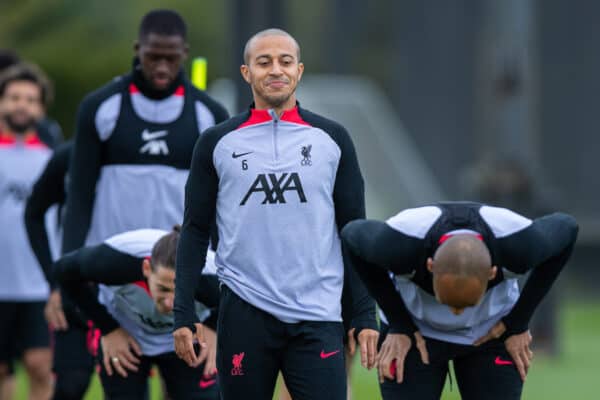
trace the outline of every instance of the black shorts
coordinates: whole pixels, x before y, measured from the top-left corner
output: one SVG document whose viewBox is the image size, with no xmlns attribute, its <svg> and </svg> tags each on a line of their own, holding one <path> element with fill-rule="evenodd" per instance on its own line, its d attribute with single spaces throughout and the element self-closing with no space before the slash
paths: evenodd
<svg viewBox="0 0 600 400">
<path fill-rule="evenodd" d="M 421 400 L 440 399 L 448 371 L 450 361 L 452 361 L 458 387 L 463 400 L 513 400 L 520 399 L 523 385 L 519 374 L 502 341 L 492 340 L 478 347 L 463 345 L 440 341 L 430 338 L 425 338 L 430 364 L 423 364 L 416 346 L 412 346 L 407 355 L 404 366 L 404 378 L 401 384 L 386 379 L 380 386 L 383 400 L 409 400 L 416 399 Z M 382 323 L 381 328 L 380 345 L 386 337 L 388 326 Z"/>
<path fill-rule="evenodd" d="M 285 323 L 247 303 L 223 284 L 219 307 L 217 365 L 223 400 L 243 399 L 268 400 L 272 398 L 278 372 L 281 371 L 289 391 L 295 400 L 345 400 L 347 389 L 344 362 L 343 327 L 341 322 L 315 322 Z"/>
<path fill-rule="evenodd" d="M 36 348 L 49 348 L 50 344 L 49 329 L 44 316 L 45 301 L 17 302 L 0 301 L 0 362 L 9 364 L 12 360 L 20 357 L 24 351 Z"/>
<path fill-rule="evenodd" d="M 219 400 L 219 386 L 217 382 L 217 376 L 203 377 L 204 364 L 192 369 L 173 352 L 166 353 L 154 356 L 141 356 L 137 372 L 128 371 L 128 375 L 125 379 L 113 370 L 113 376 L 107 375 L 104 367 L 101 348 L 98 353 L 100 367 L 100 377 L 106 399 L 111 400 L 147 400 L 147 382 L 152 365 L 157 365 L 170 398 L 174 400 Z"/>
</svg>

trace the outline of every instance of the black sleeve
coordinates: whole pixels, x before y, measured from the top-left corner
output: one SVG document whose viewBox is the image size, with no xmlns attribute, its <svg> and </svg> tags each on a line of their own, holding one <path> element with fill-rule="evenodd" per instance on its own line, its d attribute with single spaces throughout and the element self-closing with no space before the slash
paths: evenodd
<svg viewBox="0 0 600 400">
<path fill-rule="evenodd" d="M 360 169 L 355 149 L 350 137 L 344 128 L 339 125 L 331 129 L 333 136 L 341 150 L 341 155 L 337 171 L 333 194 L 333 198 L 335 209 L 336 223 L 339 231 L 350 221 L 361 218 L 365 218 L 364 182 Z M 363 329 L 377 329 L 375 302 L 344 256 L 344 283 L 342 295 L 342 316 L 346 331 L 354 327 L 356 336 Z"/>
<path fill-rule="evenodd" d="M 576 240 L 578 232 L 578 226 L 574 218 L 566 214 L 556 213 L 535 220 L 527 228 L 512 235 L 497 240 L 498 266 L 519 273 L 525 273 L 528 269 L 533 269 L 529 276 L 518 300 L 511 312 L 502 319 L 507 329 L 505 336 L 525 331 L 535 310 L 559 275 L 569 258 Z"/>
<path fill-rule="evenodd" d="M 96 102 L 91 97 L 87 97 L 81 104 L 77 114 L 76 129 L 73 152 L 69 170 L 69 184 L 67 190 L 68 195 L 64 223 L 64 231 L 62 247 L 62 254 L 78 249 L 83 246 L 90 226 L 95 196 L 95 190 L 101 167 L 102 145 L 95 126 L 94 120 L 96 109 Z"/>
<path fill-rule="evenodd" d="M 376 315 L 376 307 L 374 299 L 370 296 L 367 289 L 358 276 L 354 268 L 352 268 L 352 263 L 345 248 L 343 248 L 344 264 L 344 283 L 342 295 L 342 316 L 344 327 L 346 332 L 353 328 L 355 329 L 354 334 L 356 338 L 362 329 L 369 329 L 378 330 Z"/>
<path fill-rule="evenodd" d="M 65 197 L 65 193 L 64 182 L 69 162 L 71 147 L 71 143 L 65 143 L 57 148 L 45 168 L 41 175 L 34 185 L 30 196 L 27 201 L 24 217 L 26 230 L 31 247 L 41 267 L 45 277 L 51 288 L 55 289 L 55 283 L 51 273 L 52 263 L 52 258 L 45 223 L 45 215 L 47 211 L 52 205 L 64 203 Z"/>
<path fill-rule="evenodd" d="M 184 218 L 177 250 L 175 296 L 174 305 L 175 329 L 186 326 L 195 331 L 194 323 L 198 322 L 194 307 L 194 294 L 206 258 L 212 223 L 214 219 L 218 187 L 218 178 L 212 160 L 212 152 L 216 143 L 210 129 L 200 137 L 195 146 L 190 171 L 185 190 L 185 201 Z"/>
<path fill-rule="evenodd" d="M 144 279 L 142 268 L 143 259 L 118 251 L 104 243 L 97 246 L 81 248 L 81 249 L 67 254 L 55 263 L 54 268 L 56 279 L 60 284 L 61 288 L 76 305 L 96 324 L 104 335 L 119 327 L 118 323 L 98 300 L 96 292 L 90 284 L 124 285 Z"/>
<path fill-rule="evenodd" d="M 390 332 L 412 335 L 417 329 L 401 297 L 395 288 L 389 274 L 390 267 L 395 274 L 408 274 L 412 272 L 418 259 L 418 255 L 423 246 L 422 241 L 402 234 L 396 231 L 383 222 L 368 220 L 355 220 L 346 225 L 342 232 L 342 238 L 347 258 L 354 268 L 388 319 L 390 327 Z"/>
<path fill-rule="evenodd" d="M 217 276 L 213 274 L 203 274 L 199 280 L 195 295 L 195 300 L 203 304 L 210 309 L 211 313 L 207 319 L 203 321 L 203 324 L 216 331 L 218 312 L 219 296 L 220 298 L 219 282 Z"/>
</svg>

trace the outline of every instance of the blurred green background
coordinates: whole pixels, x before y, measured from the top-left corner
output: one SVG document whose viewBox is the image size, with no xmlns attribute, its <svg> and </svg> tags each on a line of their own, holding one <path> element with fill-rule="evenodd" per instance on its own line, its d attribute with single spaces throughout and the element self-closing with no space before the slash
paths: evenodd
<svg viewBox="0 0 600 400">
<path fill-rule="evenodd" d="M 22 58 L 40 64 L 54 82 L 57 96 L 48 114 L 59 121 L 67 137 L 72 135 L 77 106 L 85 94 L 130 69 L 139 20 L 148 11 L 156 7 L 176 9 L 186 18 L 191 55 L 208 58 L 208 85 L 223 77 L 239 83 L 240 45 L 250 34 L 271 26 L 284 27 L 300 41 L 307 76 L 321 74 L 330 77 L 362 77 L 379 88 L 401 129 L 386 134 L 407 139 L 412 151 L 422 159 L 440 191 L 440 199 L 477 198 L 467 177 L 496 167 L 490 160 L 503 159 L 521 165 L 540 195 L 545 210 L 559 209 L 575 215 L 581 226 L 580 237 L 572 259 L 552 293 L 559 313 L 559 355 L 555 358 L 537 356 L 526 385 L 523 399 L 600 399 L 593 385 L 600 371 L 600 305 L 597 258 L 600 247 L 600 187 L 598 183 L 600 127 L 597 108 L 600 103 L 600 50 L 600 2 L 559 0 L 458 0 L 450 2 L 435 0 L 380 0 L 372 3 L 356 0 L 119 0 L 0 0 L 0 48 L 14 48 Z M 415 165 L 405 163 L 398 147 L 372 129 L 358 130 L 349 124 L 351 134 L 382 146 L 370 154 L 366 147 L 356 144 L 369 191 L 390 197 L 389 208 L 379 209 L 368 203 L 370 217 L 386 217 L 405 207 L 416 206 L 413 195 L 419 187 L 402 187 L 406 196 L 399 200 L 390 194 L 399 185 L 389 154 L 409 176 Z M 355 369 L 355 399 L 379 399 L 374 375 Z M 521 210 L 514 200 L 500 197 L 493 203 Z M 88 398 L 101 399 L 97 381 Z M 456 386 L 452 393 L 446 392 L 443 398 L 459 398 Z M 381 180 L 374 179 L 371 170 L 382 169 Z M 25 388 L 20 374 L 20 400 Z M 351 96 L 341 91 L 340 98 Z"/>
</svg>

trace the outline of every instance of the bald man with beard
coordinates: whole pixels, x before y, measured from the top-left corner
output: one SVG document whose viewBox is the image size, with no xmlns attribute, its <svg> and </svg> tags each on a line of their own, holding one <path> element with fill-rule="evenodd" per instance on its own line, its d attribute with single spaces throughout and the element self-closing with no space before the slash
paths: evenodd
<svg viewBox="0 0 600 400">
<path fill-rule="evenodd" d="M 469 202 L 443 202 L 405 210 L 384 222 L 368 220 L 355 220 L 342 229 L 342 237 L 346 254 L 381 309 L 381 334 L 378 364 L 383 399 L 440 399 L 451 359 L 462 399 L 519 399 L 533 354 L 529 348 L 532 338 L 527 327 L 533 313 L 560 273 L 571 254 L 578 232 L 577 222 L 568 214 L 556 213 L 531 220 L 504 208 Z M 517 278 L 531 271 L 522 291 L 518 287 Z"/>
</svg>

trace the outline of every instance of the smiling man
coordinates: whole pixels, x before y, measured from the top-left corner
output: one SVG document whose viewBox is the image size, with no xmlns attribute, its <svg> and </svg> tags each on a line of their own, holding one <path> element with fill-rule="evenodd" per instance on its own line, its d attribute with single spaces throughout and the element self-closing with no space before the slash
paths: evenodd
<svg viewBox="0 0 600 400">
<path fill-rule="evenodd" d="M 451 359 L 462 399 L 519 399 L 532 357 L 529 346 L 532 339 L 528 329 L 528 323 L 533 313 L 556 279 L 569 258 L 577 236 L 578 228 L 574 219 L 567 214 L 557 213 L 531 220 L 506 209 L 471 202 L 441 202 L 436 204 L 404 210 L 386 221 L 358 220 L 347 225 L 342 234 L 349 258 L 382 310 L 382 342 L 378 360 L 382 395 L 385 400 L 400 399 L 440 399 Z M 521 293 L 516 278 L 530 271 L 530 275 Z"/>
<path fill-rule="evenodd" d="M 153 10 L 142 19 L 134 49 L 133 70 L 87 95 L 79 107 L 72 157 L 68 173 L 67 200 L 64 224 L 63 253 L 73 251 L 84 245 L 94 245 L 117 233 L 142 228 L 168 229 L 183 219 L 184 187 L 188 174 L 194 145 L 202 131 L 226 119 L 228 115 L 224 108 L 203 92 L 193 87 L 184 75 L 183 64 L 188 55 L 187 28 L 180 15 L 170 10 Z M 56 332 L 55 369 L 57 373 L 56 399 L 80 399 L 85 391 L 93 363 L 85 351 L 86 324 L 79 323 L 75 313 L 66 309 L 68 330 Z M 53 307 L 60 309 L 60 296 L 52 295 Z"/>
<path fill-rule="evenodd" d="M 186 209 L 178 253 L 175 305 L 175 346 L 177 354 L 192 366 L 198 362 L 192 346 L 195 318 L 193 310 L 193 285 L 201 267 L 197 261 L 204 258 L 209 242 L 210 227 L 216 216 L 219 239 L 216 261 L 221 289 L 217 366 L 223 399 L 272 399 L 277 374 L 280 370 L 294 399 L 346 399 L 343 339 L 346 331 L 354 327 L 365 366 L 372 367 L 377 336 L 373 302 L 350 269 L 345 271 L 338 232 L 351 220 L 365 216 L 363 183 L 352 141 L 343 126 L 301 108 L 296 100 L 296 88 L 304 70 L 297 41 L 283 30 L 271 29 L 258 33 L 246 43 L 241 73 L 253 92 L 254 103 L 249 110 L 207 131 L 196 146 L 186 190 Z M 343 307 L 346 325 L 342 324 Z"/>
</svg>

